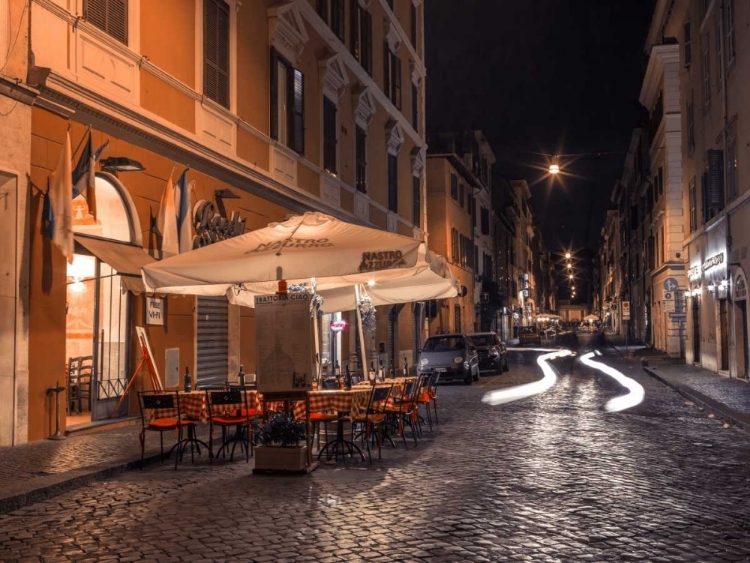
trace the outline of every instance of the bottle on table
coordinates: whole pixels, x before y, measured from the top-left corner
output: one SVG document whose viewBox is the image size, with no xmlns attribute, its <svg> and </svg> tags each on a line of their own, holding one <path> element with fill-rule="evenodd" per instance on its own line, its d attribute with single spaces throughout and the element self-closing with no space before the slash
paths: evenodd
<svg viewBox="0 0 750 563">
<path fill-rule="evenodd" d="M 244 370 L 243 365 L 240 365 L 239 373 L 238 376 L 239 384 L 241 387 L 245 387 L 246 383 L 245 373 Z"/>
<path fill-rule="evenodd" d="M 184 391 L 187 392 L 191 392 L 192 388 L 192 378 L 189 372 L 189 369 L 186 365 L 184 380 Z"/>
</svg>

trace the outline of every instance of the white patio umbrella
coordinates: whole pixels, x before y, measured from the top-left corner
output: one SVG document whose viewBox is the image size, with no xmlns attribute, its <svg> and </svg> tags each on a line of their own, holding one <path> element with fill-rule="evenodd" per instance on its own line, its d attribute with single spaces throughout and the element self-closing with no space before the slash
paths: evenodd
<svg viewBox="0 0 750 563">
<path fill-rule="evenodd" d="M 600 321 L 600 318 L 598 316 L 591 314 L 586 316 L 585 316 L 583 320 L 589 322 L 595 322 Z"/>
<path fill-rule="evenodd" d="M 404 236 L 372 228 L 351 224 L 321 213 L 309 212 L 280 223 L 270 224 L 265 228 L 254 231 L 148 265 L 142 269 L 144 282 L 148 291 L 159 293 L 174 293 L 200 295 L 221 295 L 236 285 L 283 280 L 288 281 L 371 273 L 386 270 L 396 270 L 413 267 L 418 259 L 420 241 Z"/>
</svg>

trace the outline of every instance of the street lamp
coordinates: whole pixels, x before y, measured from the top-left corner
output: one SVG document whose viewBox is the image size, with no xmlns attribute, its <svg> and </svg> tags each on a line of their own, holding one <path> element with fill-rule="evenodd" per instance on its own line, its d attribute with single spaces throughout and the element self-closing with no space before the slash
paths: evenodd
<svg viewBox="0 0 750 563">
<path fill-rule="evenodd" d="M 566 252 L 565 257 L 568 260 L 572 259 L 571 258 L 571 254 L 570 252 Z"/>
</svg>

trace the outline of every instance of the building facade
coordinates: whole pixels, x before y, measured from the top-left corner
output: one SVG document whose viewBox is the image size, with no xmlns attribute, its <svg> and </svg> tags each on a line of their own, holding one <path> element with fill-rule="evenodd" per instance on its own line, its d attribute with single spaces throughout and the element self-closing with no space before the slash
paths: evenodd
<svg viewBox="0 0 750 563">
<path fill-rule="evenodd" d="M 291 214 L 313 210 L 423 240 L 425 231 L 423 5 L 418 1 L 305 0 L 242 2 L 235 0 L 166 0 L 158 5 L 140 0 L 36 0 L 29 2 L 10 1 L 13 25 L 24 9 L 31 14 L 30 46 L 35 62 L 26 72 L 20 61 L 20 77 L 36 95 L 27 107 L 29 155 L 18 155 L 15 176 L 24 177 L 23 161 L 30 176 L 29 222 L 17 248 L 28 249 L 28 307 L 23 314 L 27 332 L 14 345 L 45 348 L 46 354 L 18 360 L 14 370 L 14 421 L 0 423 L 0 441 L 16 443 L 44 438 L 54 429 L 54 406 L 45 392 L 63 378 L 70 357 L 91 357 L 94 371 L 89 419 L 108 418 L 133 376 L 142 352 L 134 329 L 143 327 L 160 377 L 168 382 L 175 364 L 181 374 L 186 366 L 199 383 L 234 377 L 240 367 L 254 371 L 254 311 L 228 305 L 224 298 L 167 297 L 162 300 L 163 324 L 149 325 L 145 308 L 153 303 L 114 266 L 113 256 L 125 253 L 144 259 L 160 259 L 161 238 L 154 224 L 166 181 L 189 166 L 196 238 L 207 242 L 279 221 Z M 44 199 L 50 177 L 69 134 L 74 162 L 90 133 L 94 148 L 106 144 L 99 161 L 138 163 L 129 172 L 115 166 L 96 173 L 97 214 L 94 218 L 82 197 L 74 200 L 75 259 L 71 265 L 42 232 Z M 417 323 L 412 307 L 378 311 L 378 323 L 367 343 L 370 358 L 413 358 Z M 353 315 L 344 315 L 352 329 L 328 335 L 328 363 L 344 365 L 356 348 Z M 134 400 L 116 415 L 138 410 Z M 140 377 L 132 389 L 144 388 Z M 3 417 L 8 406 L 3 392 Z"/>
</svg>

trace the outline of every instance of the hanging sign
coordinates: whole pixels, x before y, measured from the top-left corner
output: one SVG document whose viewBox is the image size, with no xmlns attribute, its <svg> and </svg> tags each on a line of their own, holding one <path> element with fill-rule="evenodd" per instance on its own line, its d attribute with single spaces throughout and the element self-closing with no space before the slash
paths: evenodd
<svg viewBox="0 0 750 563">
<path fill-rule="evenodd" d="M 164 326 L 164 299 L 156 297 L 145 297 L 146 315 L 146 325 L 155 325 Z"/>
<path fill-rule="evenodd" d="M 630 301 L 623 301 L 622 304 L 622 319 L 625 320 L 630 320 Z"/>
<path fill-rule="evenodd" d="M 348 328 L 348 324 L 346 321 L 340 320 L 336 320 L 338 321 L 332 321 L 330 324 L 330 329 L 335 332 L 340 332 Z"/>
<path fill-rule="evenodd" d="M 240 216 L 237 212 L 233 212 L 230 218 L 223 217 L 217 212 L 213 202 L 206 200 L 200 200 L 195 205 L 193 211 L 193 218 L 196 234 L 193 239 L 193 249 L 215 243 L 219 241 L 238 236 L 244 233 L 246 223 L 247 219 Z"/>
</svg>

